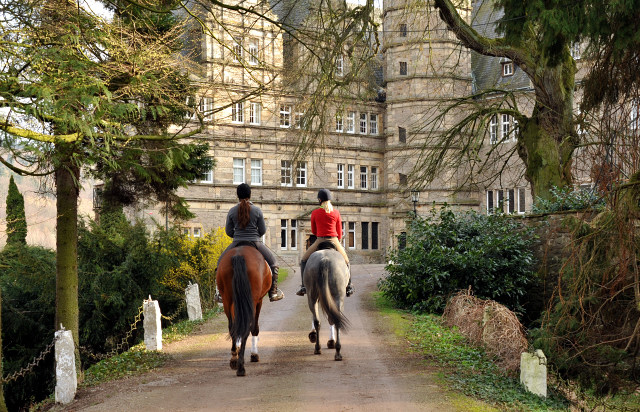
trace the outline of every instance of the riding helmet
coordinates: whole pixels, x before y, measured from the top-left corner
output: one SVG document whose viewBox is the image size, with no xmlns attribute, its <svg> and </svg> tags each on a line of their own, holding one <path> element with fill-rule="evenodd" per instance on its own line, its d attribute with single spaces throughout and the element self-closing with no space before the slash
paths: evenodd
<svg viewBox="0 0 640 412">
<path fill-rule="evenodd" d="M 317 196 L 320 201 L 323 202 L 330 200 L 332 200 L 332 196 L 330 191 L 327 189 L 320 189 Z"/>
</svg>

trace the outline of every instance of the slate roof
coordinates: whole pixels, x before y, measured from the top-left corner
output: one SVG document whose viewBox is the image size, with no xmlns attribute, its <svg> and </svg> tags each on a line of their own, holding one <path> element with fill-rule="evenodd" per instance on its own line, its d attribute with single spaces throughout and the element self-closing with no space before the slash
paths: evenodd
<svg viewBox="0 0 640 412">
<path fill-rule="evenodd" d="M 473 92 L 475 93 L 483 90 L 494 89 L 511 90 L 531 88 L 531 83 L 528 77 L 521 69 L 514 65 L 514 74 L 511 76 L 502 76 L 502 66 L 503 58 L 484 56 L 472 51 L 471 54 L 471 64 L 473 83 Z M 492 0 L 477 0 L 473 5 L 471 25 L 478 33 L 490 38 L 495 38 L 500 36 L 496 31 L 496 26 L 495 22 L 503 16 L 503 11 L 495 8 Z"/>
</svg>

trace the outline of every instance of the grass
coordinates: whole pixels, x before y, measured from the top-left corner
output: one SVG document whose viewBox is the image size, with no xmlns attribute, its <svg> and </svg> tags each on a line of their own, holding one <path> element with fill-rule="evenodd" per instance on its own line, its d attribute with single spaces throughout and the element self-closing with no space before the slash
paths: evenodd
<svg viewBox="0 0 640 412">
<path fill-rule="evenodd" d="M 525 390 L 516 378 L 503 374 L 482 349 L 468 345 L 464 337 L 442 324 L 439 316 L 427 314 L 414 314 L 393 308 L 391 303 L 380 293 L 376 293 L 375 298 L 377 306 L 383 315 L 390 317 L 397 333 L 408 341 L 412 349 L 417 352 L 431 363 L 436 365 L 446 386 L 452 390 L 493 405 L 500 410 L 515 411 L 567 411 L 568 403 L 553 393 L 546 400 Z M 492 410 L 484 405 L 469 404 L 469 400 L 463 397 L 454 399 L 454 404 L 468 411 Z"/>
</svg>

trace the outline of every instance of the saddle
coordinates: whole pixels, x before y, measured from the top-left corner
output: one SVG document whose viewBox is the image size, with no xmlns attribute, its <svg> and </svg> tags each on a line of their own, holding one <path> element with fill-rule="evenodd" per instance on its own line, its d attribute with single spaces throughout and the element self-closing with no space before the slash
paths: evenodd
<svg viewBox="0 0 640 412">
<path fill-rule="evenodd" d="M 336 245 L 332 242 L 328 240 L 322 242 L 318 245 L 317 250 L 323 250 L 330 249 L 337 250 L 337 249 Z"/>
<path fill-rule="evenodd" d="M 234 247 L 234 248 L 242 246 L 250 246 L 258 250 L 259 250 L 255 242 L 251 241 L 241 240 L 243 241 L 239 241 Z"/>
</svg>

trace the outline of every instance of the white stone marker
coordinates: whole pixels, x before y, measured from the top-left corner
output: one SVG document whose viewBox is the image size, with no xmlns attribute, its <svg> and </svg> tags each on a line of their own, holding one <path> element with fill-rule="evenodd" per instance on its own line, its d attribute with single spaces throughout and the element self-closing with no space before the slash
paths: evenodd
<svg viewBox="0 0 640 412">
<path fill-rule="evenodd" d="M 533 353 L 525 352 L 521 354 L 520 381 L 525 387 L 529 391 L 542 397 L 547 397 L 547 360 L 542 350 L 538 349 Z"/>
<path fill-rule="evenodd" d="M 71 331 L 67 330 L 61 324 L 61 330 L 55 332 L 55 362 L 56 376 L 55 401 L 63 404 L 67 404 L 73 401 L 75 397 L 77 388 L 77 381 L 75 359 L 75 350 L 72 333 Z"/>
<path fill-rule="evenodd" d="M 197 283 L 193 285 L 190 281 L 185 290 L 186 300 L 186 304 L 189 321 L 200 320 L 203 318 L 202 313 L 200 296 L 199 295 L 199 287 Z"/>
<path fill-rule="evenodd" d="M 150 295 L 149 299 L 143 301 L 143 312 L 144 318 L 143 322 L 144 332 L 144 342 L 146 349 L 151 351 L 155 350 L 162 351 L 162 337 L 161 316 L 161 312 L 159 306 L 158 301 L 152 300 Z"/>
</svg>

